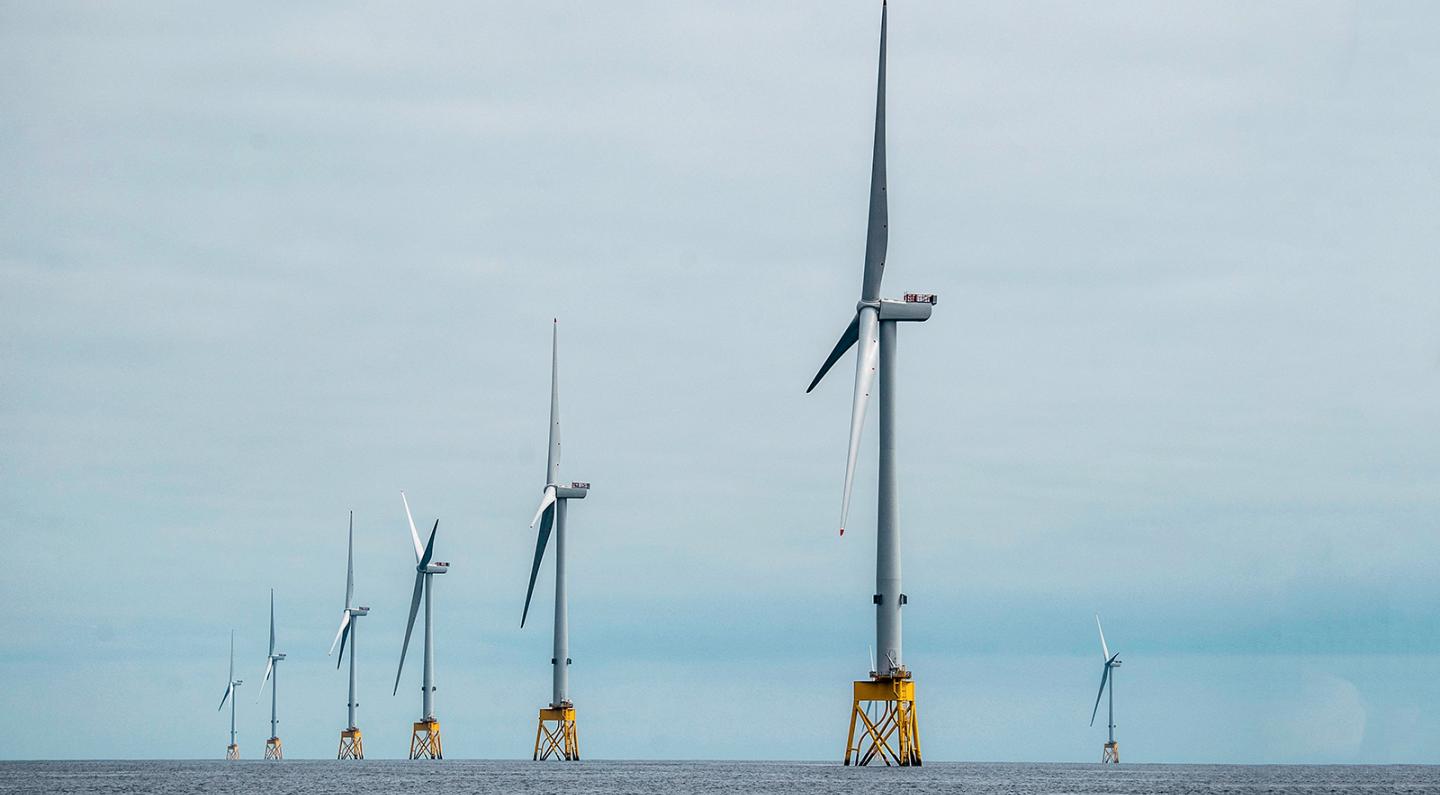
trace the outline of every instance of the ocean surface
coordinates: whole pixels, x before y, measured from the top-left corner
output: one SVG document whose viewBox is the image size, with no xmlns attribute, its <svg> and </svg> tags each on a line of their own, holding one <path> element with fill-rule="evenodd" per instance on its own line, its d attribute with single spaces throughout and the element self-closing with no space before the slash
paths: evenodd
<svg viewBox="0 0 1440 795">
<path fill-rule="evenodd" d="M 1028 795 L 1071 793 L 1177 794 L 1190 793 L 1440 793 L 1440 766 L 1258 766 L 1125 764 L 1107 768 L 1097 764 L 986 764 L 932 763 L 913 769 L 847 768 L 834 763 L 658 762 L 583 761 L 578 763 L 443 760 L 439 762 L 379 761 L 350 762 L 289 760 L 280 762 L 179 761 L 0 762 L 0 793 L 359 793 L 673 793 L 839 793 L 962 792 Z"/>
</svg>

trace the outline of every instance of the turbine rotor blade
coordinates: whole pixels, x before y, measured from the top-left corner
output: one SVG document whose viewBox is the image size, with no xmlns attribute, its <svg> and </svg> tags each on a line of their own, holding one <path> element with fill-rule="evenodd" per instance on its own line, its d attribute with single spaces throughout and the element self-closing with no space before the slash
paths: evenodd
<svg viewBox="0 0 1440 795">
<path fill-rule="evenodd" d="M 1106 686 L 1110 669 L 1108 663 L 1104 668 L 1099 690 L 1091 718 L 1090 725 L 1093 726 L 1094 720 L 1098 712 L 1098 707 Z"/>
<path fill-rule="evenodd" d="M 348 621 L 342 630 L 342 634 L 339 640 L 340 644 L 340 652 L 337 658 L 337 670 L 338 670 L 345 656 L 346 644 L 351 627 Z"/>
<path fill-rule="evenodd" d="M 888 7 L 882 5 L 882 20 L 880 40 L 872 173 L 864 271 L 861 301 L 878 301 L 888 243 L 888 213 L 886 169 L 885 104 L 886 68 L 886 38 Z"/>
<path fill-rule="evenodd" d="M 273 670 L 274 662 L 273 658 L 267 659 L 267 664 L 262 681 L 261 685 L 257 692 L 257 696 L 256 703 L 258 703 L 263 695 L 265 687 L 269 680 Z"/>
<path fill-rule="evenodd" d="M 327 653 L 327 656 L 334 653 L 336 646 L 340 643 L 342 634 L 347 630 L 351 620 L 351 614 L 347 608 L 342 614 L 342 618 L 334 640 L 330 649 Z"/>
<path fill-rule="evenodd" d="M 558 393 L 558 318 L 552 327 L 552 373 L 551 396 L 546 482 L 550 484 L 558 483 L 561 452 L 561 440 Z"/>
<path fill-rule="evenodd" d="M 1108 662 L 1111 658 L 1101 624 L 1100 618 L 1097 613 L 1095 616 L 1101 644 L 1102 644 L 1102 652 L 1103 656 Z"/>
<path fill-rule="evenodd" d="M 217 711 L 224 708 L 223 707 L 230 696 L 233 689 L 233 675 L 232 677 L 232 684 L 228 685 L 222 698 L 222 700 L 217 708 Z"/>
<path fill-rule="evenodd" d="M 351 605 L 353 594 L 354 579 L 353 574 L 353 510 L 350 514 L 348 543 L 347 546 L 347 571 L 345 607 L 348 609 Z"/>
<path fill-rule="evenodd" d="M 429 565 L 433 555 L 433 546 L 438 526 L 438 518 L 433 527 L 425 548 L 421 559 L 417 568 L 423 568 Z"/>
<path fill-rule="evenodd" d="M 401 493 L 410 530 L 417 562 L 419 561 L 423 553 L 423 549 L 408 505 L 408 501 L 402 489 Z"/>
<path fill-rule="evenodd" d="M 271 592 L 270 617 L 269 652 L 272 656 L 275 650 L 275 629 L 274 606 L 274 590 L 272 587 Z"/>
<path fill-rule="evenodd" d="M 849 349 L 855 345 L 858 339 L 859 317 L 858 312 L 839 339 L 829 355 L 812 380 L 806 391 L 807 395 L 813 390 L 833 366 Z"/>
<path fill-rule="evenodd" d="M 524 627 L 539 570 L 551 532 L 557 509 L 552 505 L 542 509 L 542 514 L 540 528 L 537 534 L 537 540 L 522 617 L 521 627 Z"/>
<path fill-rule="evenodd" d="M 398 693 L 398 687 L 414 623 L 417 615 L 424 586 L 424 573 L 417 571 L 407 625 L 394 688 L 392 692 L 392 696 Z"/>
<path fill-rule="evenodd" d="M 556 489 L 552 486 L 547 486 L 544 491 L 541 502 L 529 527 L 533 529 L 546 510 L 548 508 L 556 502 Z"/>
<path fill-rule="evenodd" d="M 864 306 L 857 315 L 859 336 L 855 388 L 852 407 L 852 417 L 844 485 L 840 531 L 843 535 L 848 516 L 855 469 L 865 422 L 868 404 L 876 376 L 879 355 L 878 344 L 878 332 L 879 328 L 878 311 L 874 306 Z"/>
</svg>

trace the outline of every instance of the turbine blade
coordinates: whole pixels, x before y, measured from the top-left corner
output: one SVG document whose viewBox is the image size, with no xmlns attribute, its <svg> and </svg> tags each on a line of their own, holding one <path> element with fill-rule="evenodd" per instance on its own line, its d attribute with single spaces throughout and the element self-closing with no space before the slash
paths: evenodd
<svg viewBox="0 0 1440 795">
<path fill-rule="evenodd" d="M 537 535 L 537 542 L 522 617 L 521 627 L 524 627 L 537 576 L 551 532 L 556 512 L 556 507 L 552 505 L 544 509 L 539 531 Z"/>
<path fill-rule="evenodd" d="M 232 684 L 228 685 L 222 697 L 222 700 L 217 708 L 217 711 L 224 708 L 223 707 L 230 696 L 233 689 L 233 675 L 232 677 Z"/>
<path fill-rule="evenodd" d="M 813 390 L 833 366 L 851 347 L 855 345 L 858 338 L 859 318 L 858 313 L 847 327 L 806 390 L 807 395 Z"/>
<path fill-rule="evenodd" d="M 1098 707 L 1106 686 L 1110 669 L 1108 663 L 1104 668 L 1099 690 L 1091 718 L 1090 725 L 1093 726 L 1095 717 L 1098 713 Z"/>
<path fill-rule="evenodd" d="M 275 628 L 274 605 L 274 588 L 271 589 L 270 620 L 269 649 L 269 653 L 273 656 L 275 649 Z"/>
<path fill-rule="evenodd" d="M 351 613 L 347 610 L 342 613 L 342 618 L 334 640 L 327 655 L 334 653 L 336 646 L 340 643 L 342 634 L 346 631 L 351 620 Z"/>
<path fill-rule="evenodd" d="M 541 502 L 529 527 L 534 528 L 536 524 L 547 509 L 556 502 L 556 489 L 552 486 L 547 486 L 544 491 Z"/>
<path fill-rule="evenodd" d="M 349 532 L 347 547 L 347 579 L 345 605 L 347 609 L 351 606 L 353 595 L 354 578 L 353 577 L 353 511 L 350 511 Z"/>
<path fill-rule="evenodd" d="M 888 7 L 882 5 L 882 20 L 880 40 L 872 173 L 864 271 L 861 301 L 878 301 L 883 274 L 888 241 L 888 205 L 886 191 L 885 85 L 886 81 L 886 35 Z"/>
<path fill-rule="evenodd" d="M 436 534 L 438 530 L 438 524 L 439 520 L 437 518 L 424 550 L 423 555 L 419 563 L 420 567 L 428 566 L 433 555 L 433 546 Z"/>
<path fill-rule="evenodd" d="M 424 573 L 417 571 L 408 620 L 405 634 L 394 688 L 391 695 L 398 693 L 398 686 L 415 620 L 420 604 L 424 583 Z"/>
<path fill-rule="evenodd" d="M 408 504 L 404 491 L 401 491 L 402 497 L 415 551 L 416 560 L 419 561 L 423 553 L 422 546 Z"/>
<path fill-rule="evenodd" d="M 235 633 L 232 628 L 230 643 L 229 682 L 233 683 L 235 681 L 234 672 L 234 637 Z"/>
<path fill-rule="evenodd" d="M 558 483 L 561 452 L 561 441 L 558 392 L 558 318 L 552 328 L 552 370 L 551 401 L 547 458 L 546 484 Z"/>
<path fill-rule="evenodd" d="M 346 643 L 351 628 L 348 621 L 342 631 L 342 635 L 340 638 L 340 652 L 337 658 L 337 670 L 338 670 L 345 656 Z"/>
<path fill-rule="evenodd" d="M 843 535 L 848 516 L 855 469 L 869 401 L 876 375 L 879 354 L 878 345 L 878 309 L 867 305 L 858 312 L 859 345 L 849 444 L 842 502 L 842 514 L 839 532 Z"/>
<path fill-rule="evenodd" d="M 1108 649 L 1098 613 L 1095 616 L 1101 644 L 1103 656 L 1107 661 L 1111 659 L 1111 656 Z"/>
<path fill-rule="evenodd" d="M 267 664 L 262 681 L 261 685 L 257 692 L 257 696 L 256 703 L 259 703 L 263 694 L 265 687 L 269 680 L 273 669 L 274 660 L 271 658 L 267 660 Z"/>
</svg>

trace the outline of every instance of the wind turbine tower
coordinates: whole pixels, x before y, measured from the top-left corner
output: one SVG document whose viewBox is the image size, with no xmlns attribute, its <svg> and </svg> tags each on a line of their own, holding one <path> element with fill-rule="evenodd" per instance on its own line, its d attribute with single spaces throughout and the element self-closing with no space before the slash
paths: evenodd
<svg viewBox="0 0 1440 795">
<path fill-rule="evenodd" d="M 228 699 L 231 706 L 230 723 L 230 742 L 227 747 L 226 760 L 239 760 L 238 746 L 236 742 L 235 715 L 236 689 L 244 683 L 234 678 L 234 632 L 232 628 L 230 647 L 230 655 L 229 678 L 227 686 L 217 711 L 223 708 Z"/>
<path fill-rule="evenodd" d="M 540 524 L 521 624 L 523 629 L 538 573 L 552 530 L 555 538 L 555 592 L 552 663 L 552 699 L 549 706 L 540 708 L 533 759 L 542 761 L 553 755 L 558 759 L 570 761 L 579 759 L 575 709 L 568 692 L 568 668 L 572 661 L 568 655 L 568 609 L 566 585 L 566 524 L 568 500 L 586 498 L 590 483 L 573 482 L 566 486 L 559 483 L 559 469 L 561 445 L 558 396 L 558 320 L 552 326 L 552 380 L 546 480 L 540 505 L 530 526 Z"/>
<path fill-rule="evenodd" d="M 432 604 L 433 576 L 446 574 L 450 563 L 432 560 L 434 543 L 439 519 L 436 520 L 426 544 L 422 546 L 403 490 L 402 498 L 412 538 L 416 560 L 416 573 L 411 605 L 394 688 L 392 695 L 398 692 L 398 687 L 408 646 L 422 595 L 425 607 L 422 696 L 423 718 L 413 723 L 409 759 L 443 759 L 440 725 L 434 714 L 433 704 L 434 684 L 434 663 Z"/>
<path fill-rule="evenodd" d="M 1109 689 L 1108 716 L 1108 738 L 1102 754 L 1102 763 L 1113 763 L 1117 765 L 1120 761 L 1118 747 L 1115 737 L 1114 704 L 1114 690 L 1115 670 L 1122 664 L 1118 652 L 1113 655 L 1109 652 L 1098 614 L 1096 614 L 1097 629 L 1099 633 L 1104 663 L 1101 681 L 1090 724 L 1093 725 L 1101 698 L 1105 695 L 1108 684 Z"/>
<path fill-rule="evenodd" d="M 350 648 L 348 715 L 347 727 L 341 731 L 337 759 L 364 759 L 362 734 L 357 726 L 355 713 L 357 707 L 355 686 L 356 676 L 355 647 L 357 626 L 355 622 L 358 618 L 368 615 L 369 607 L 352 607 L 354 579 L 353 574 L 353 512 L 351 510 L 347 551 L 347 572 L 345 605 L 337 634 L 328 653 L 334 653 L 337 643 L 341 652 L 337 660 L 337 670 L 344 659 L 347 640 Z"/>
<path fill-rule="evenodd" d="M 278 663 L 285 659 L 286 655 L 275 651 L 275 633 L 274 592 L 272 587 L 271 592 L 269 650 L 264 678 L 256 700 L 262 696 L 266 683 L 274 677 L 275 683 L 271 685 L 272 697 L 271 724 L 271 736 L 267 739 L 264 760 L 283 760 L 282 742 L 278 736 L 277 700 L 278 676 Z"/>
<path fill-rule="evenodd" d="M 937 297 L 932 294 L 908 293 L 901 302 L 880 297 L 888 239 L 888 207 L 886 191 L 885 104 L 887 7 L 882 4 L 876 107 L 868 224 L 861 295 L 853 318 L 806 391 L 810 392 L 849 348 L 858 346 L 848 453 L 843 492 L 840 534 L 844 535 L 856 463 L 869 400 L 878 371 L 879 439 L 876 588 L 872 600 L 875 607 L 877 664 L 867 680 L 854 681 L 852 714 L 844 764 L 866 765 L 875 760 L 903 766 L 921 765 L 914 681 L 902 658 L 902 607 L 909 601 L 901 589 L 901 558 L 896 465 L 897 332 L 899 323 L 928 321 Z M 871 707 L 879 707 L 879 719 L 871 720 Z"/>
</svg>

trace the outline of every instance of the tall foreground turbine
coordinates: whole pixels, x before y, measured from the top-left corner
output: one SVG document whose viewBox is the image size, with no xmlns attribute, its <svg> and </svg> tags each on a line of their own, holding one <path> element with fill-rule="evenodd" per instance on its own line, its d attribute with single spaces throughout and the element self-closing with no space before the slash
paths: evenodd
<svg viewBox="0 0 1440 795">
<path fill-rule="evenodd" d="M 262 696 L 266 684 L 273 676 L 275 681 L 272 685 L 271 735 L 267 740 L 264 758 L 278 760 L 283 759 L 283 751 L 277 728 L 278 722 L 277 714 L 278 662 L 284 660 L 286 655 L 275 651 L 276 642 L 275 633 L 274 592 L 272 587 L 270 603 L 270 622 L 269 651 L 267 655 L 267 665 L 257 699 Z"/>
<path fill-rule="evenodd" d="M 1092 713 L 1091 726 L 1093 725 L 1101 698 L 1106 694 L 1107 683 L 1109 687 L 1109 704 L 1108 739 L 1102 754 L 1102 763 L 1119 763 L 1118 745 L 1114 735 L 1115 726 L 1114 717 L 1114 688 L 1115 670 L 1123 663 L 1118 659 L 1119 654 L 1110 655 L 1099 617 L 1096 613 L 1097 628 L 1102 646 L 1102 657 L 1104 664 L 1100 686 Z"/>
<path fill-rule="evenodd" d="M 352 607 L 354 584 L 353 561 L 353 511 L 351 511 L 347 549 L 347 571 L 345 605 L 337 634 L 328 654 L 333 654 L 338 643 L 341 652 L 337 660 L 337 670 L 343 661 L 348 639 L 350 652 L 347 728 L 342 730 L 336 759 L 364 759 L 362 735 L 356 724 L 356 672 L 355 651 L 357 618 L 368 615 L 369 607 Z"/>
<path fill-rule="evenodd" d="M 933 294 L 906 293 L 903 302 L 880 298 L 888 238 L 888 211 L 886 191 L 885 130 L 886 44 L 888 8 L 882 4 L 874 141 L 868 223 L 861 294 L 854 317 L 806 390 L 810 393 L 832 367 L 851 347 L 858 347 L 850 432 L 841 508 L 840 534 L 845 532 L 856 465 L 868 404 L 879 370 L 879 475 L 877 525 L 877 567 L 875 595 L 877 664 L 870 680 L 856 681 L 845 763 L 868 764 L 877 757 L 885 764 L 921 765 L 913 679 L 902 658 L 901 609 L 908 601 L 901 589 L 901 560 L 895 456 L 896 351 L 898 323 L 928 321 L 936 299 Z M 864 705 L 873 702 L 883 707 L 879 719 L 872 722 Z M 856 724 L 863 726 L 857 743 Z"/>
<path fill-rule="evenodd" d="M 432 560 L 434 543 L 439 519 L 436 520 L 426 545 L 422 546 L 403 490 L 402 498 L 411 535 L 416 559 L 416 576 L 407 625 L 394 688 L 392 695 L 398 692 L 398 687 L 408 646 L 422 595 L 425 607 L 422 695 L 423 718 L 414 722 L 409 758 L 442 759 L 443 755 L 439 721 L 434 717 L 433 700 L 434 687 L 432 600 L 433 576 L 447 573 L 450 563 Z"/>
<path fill-rule="evenodd" d="M 230 742 L 227 747 L 226 760 L 239 760 L 238 746 L 236 742 L 235 715 L 236 689 L 244 683 L 234 678 L 234 630 L 232 629 L 230 645 L 230 660 L 228 684 L 217 711 L 223 708 L 228 699 L 231 705 L 230 724 Z"/>
<path fill-rule="evenodd" d="M 552 382 L 546 478 L 542 499 L 530 527 L 540 524 L 521 624 L 523 628 L 541 563 L 553 528 L 555 539 L 555 595 L 552 664 L 552 699 L 548 708 L 540 708 L 533 759 L 547 759 L 553 754 L 560 760 L 579 760 L 575 710 L 568 693 L 568 609 L 566 586 L 566 521 L 568 500 L 585 498 L 590 483 L 574 482 L 565 487 L 559 483 L 560 437 L 558 391 L 558 320 L 552 326 Z"/>
</svg>

